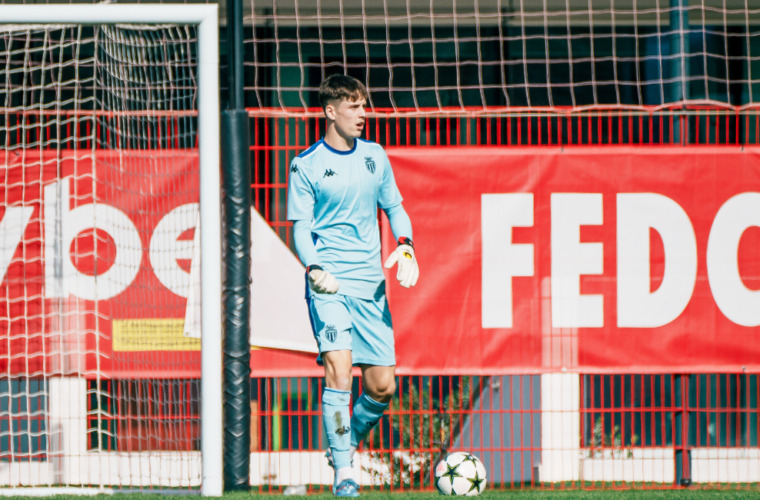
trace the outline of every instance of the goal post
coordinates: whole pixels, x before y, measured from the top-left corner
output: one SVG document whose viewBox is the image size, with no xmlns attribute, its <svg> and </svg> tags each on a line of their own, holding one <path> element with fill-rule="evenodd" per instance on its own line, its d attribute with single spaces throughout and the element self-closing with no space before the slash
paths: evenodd
<svg viewBox="0 0 760 500">
<path fill-rule="evenodd" d="M 201 239 L 201 328 L 203 333 L 201 343 L 200 419 L 201 477 L 201 493 L 205 496 L 221 496 L 223 488 L 222 459 L 222 360 L 221 337 L 222 323 L 220 266 L 221 258 L 220 154 L 218 12 L 218 5 L 163 5 L 155 4 L 125 5 L 100 5 L 71 4 L 67 5 L 0 5 L 0 19 L 3 25 L 68 25 L 83 26 L 127 24 L 132 25 L 194 25 L 197 33 L 197 71 L 197 153 L 199 166 L 199 204 Z M 61 400 L 64 394 L 58 393 L 57 400 L 63 405 L 81 407 L 92 394 L 81 392 L 81 387 L 67 387 L 68 391 L 80 391 L 77 402 Z M 60 106 L 46 106 L 40 103 L 34 111 L 39 117 L 62 112 Z M 68 407 L 63 418 L 70 425 L 73 413 L 77 413 L 77 422 L 96 417 Z M 28 221 L 32 211 L 27 212 L 22 200 L 16 212 L 20 221 Z M 86 448 L 86 441 L 95 435 L 87 431 L 78 437 L 81 442 L 77 448 Z M 29 147 L 19 146 L 22 155 L 35 148 L 42 150 L 41 142 Z M 14 250 L 3 248 L 4 255 L 11 263 Z M 13 125 L 2 133 L 9 138 L 17 129 Z M 99 378 L 102 368 L 97 360 L 93 373 Z M 55 386 L 60 390 L 67 384 L 48 384 L 48 392 Z M 97 112 L 90 110 L 74 110 L 70 114 Z M 64 210 L 69 216 L 74 210 L 64 204 Z M 73 466 L 86 467 L 85 460 L 80 460 Z M 58 123 L 54 129 L 59 132 L 66 124 Z M 149 141 L 156 139 L 143 136 L 138 140 Z M 98 207 L 92 213 L 102 213 L 103 208 Z M 72 372 L 62 368 L 63 377 Z M 96 311 L 93 321 L 101 320 Z M 54 477 L 50 484 L 61 484 Z M 5 213 L 7 220 L 11 209 L 6 208 Z M 87 356 L 87 348 L 83 347 L 83 358 Z M 171 119 L 161 126 L 171 126 Z M 9 380 L 9 386 L 20 382 Z M 96 477 L 93 473 L 80 477 Z M 0 153 L 7 144 L 0 144 Z M 125 381 L 124 385 L 140 383 Z M 86 479 L 77 484 L 86 485 Z M 118 161 L 125 162 L 118 154 Z M 97 273 L 92 281 L 97 282 Z M 17 110 L 22 114 L 28 110 Z M 96 331 L 96 342 L 100 341 Z"/>
</svg>

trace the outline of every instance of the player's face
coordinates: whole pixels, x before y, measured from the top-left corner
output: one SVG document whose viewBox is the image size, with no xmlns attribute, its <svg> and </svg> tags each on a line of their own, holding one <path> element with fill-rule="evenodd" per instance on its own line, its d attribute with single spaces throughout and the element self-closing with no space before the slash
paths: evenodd
<svg viewBox="0 0 760 500">
<path fill-rule="evenodd" d="M 366 117 L 366 99 L 361 98 L 355 101 L 343 100 L 333 107 L 334 120 L 337 131 L 345 138 L 357 138 L 361 136 L 364 128 Z"/>
</svg>

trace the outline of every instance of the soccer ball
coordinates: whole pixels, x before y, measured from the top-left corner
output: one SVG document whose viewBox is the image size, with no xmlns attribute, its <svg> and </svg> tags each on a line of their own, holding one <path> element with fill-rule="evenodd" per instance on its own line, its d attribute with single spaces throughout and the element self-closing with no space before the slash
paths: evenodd
<svg viewBox="0 0 760 500">
<path fill-rule="evenodd" d="M 435 484 L 438 491 L 444 495 L 475 496 L 483 492 L 486 486 L 486 470 L 482 462 L 474 455 L 464 452 L 455 452 L 448 455 L 438 463 L 435 469 Z"/>
</svg>

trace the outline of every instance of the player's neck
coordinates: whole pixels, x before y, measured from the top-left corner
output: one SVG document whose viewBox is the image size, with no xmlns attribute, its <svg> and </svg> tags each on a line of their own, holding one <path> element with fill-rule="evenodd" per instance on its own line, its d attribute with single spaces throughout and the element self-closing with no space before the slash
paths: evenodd
<svg viewBox="0 0 760 500">
<path fill-rule="evenodd" d="M 341 134 L 334 125 L 328 127 L 323 139 L 328 146 L 333 149 L 339 151 L 351 151 L 354 147 L 356 138 Z"/>
</svg>

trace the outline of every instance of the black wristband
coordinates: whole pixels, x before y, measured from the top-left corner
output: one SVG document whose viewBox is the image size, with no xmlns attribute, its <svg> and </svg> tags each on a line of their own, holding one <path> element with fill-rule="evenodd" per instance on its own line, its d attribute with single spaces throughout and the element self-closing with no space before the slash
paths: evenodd
<svg viewBox="0 0 760 500">
<path fill-rule="evenodd" d="M 398 245 L 407 245 L 413 248 L 414 250 L 414 245 L 412 240 L 410 238 L 406 237 L 400 237 L 398 240 Z"/>
<path fill-rule="evenodd" d="M 314 264 L 306 267 L 306 272 L 308 275 L 311 271 L 316 270 L 323 270 L 323 269 L 320 265 Z"/>
</svg>

